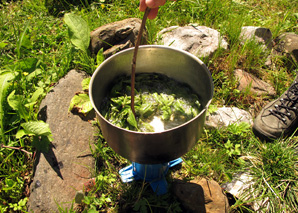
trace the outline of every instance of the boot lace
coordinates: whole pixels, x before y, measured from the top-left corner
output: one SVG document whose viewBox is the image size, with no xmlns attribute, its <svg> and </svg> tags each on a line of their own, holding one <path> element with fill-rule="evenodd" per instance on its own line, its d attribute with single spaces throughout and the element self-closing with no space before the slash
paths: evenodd
<svg viewBox="0 0 298 213">
<path fill-rule="evenodd" d="M 287 124 L 287 119 L 290 120 L 294 119 L 290 112 L 290 111 L 294 111 L 296 115 L 297 111 L 296 105 L 298 102 L 298 82 L 294 82 L 296 83 L 293 83 L 285 94 L 285 97 L 280 99 L 280 104 L 277 104 L 273 107 L 276 109 L 271 109 L 269 110 L 271 114 L 275 116 L 280 120 L 286 124 Z"/>
</svg>

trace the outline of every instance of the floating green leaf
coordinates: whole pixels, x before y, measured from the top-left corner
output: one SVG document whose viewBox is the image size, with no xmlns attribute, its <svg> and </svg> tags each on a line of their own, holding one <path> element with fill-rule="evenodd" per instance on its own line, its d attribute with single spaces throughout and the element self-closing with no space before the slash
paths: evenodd
<svg viewBox="0 0 298 213">
<path fill-rule="evenodd" d="M 128 111 L 128 115 L 127 120 L 130 125 L 137 129 L 138 127 L 137 122 L 133 113 L 131 109 L 132 108 L 128 108 L 129 110 Z"/>
</svg>

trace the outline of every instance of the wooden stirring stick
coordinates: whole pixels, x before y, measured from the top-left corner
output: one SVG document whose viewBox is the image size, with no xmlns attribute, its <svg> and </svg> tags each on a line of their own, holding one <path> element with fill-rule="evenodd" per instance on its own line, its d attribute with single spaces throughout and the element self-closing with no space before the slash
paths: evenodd
<svg viewBox="0 0 298 213">
<path fill-rule="evenodd" d="M 136 62 L 138 49 L 140 44 L 143 32 L 143 30 L 145 27 L 146 20 L 150 11 L 150 9 L 151 8 L 147 7 L 144 14 L 140 28 L 138 33 L 137 40 L 135 44 L 135 47 L 132 62 L 131 82 L 131 109 L 135 117 L 134 101 L 135 91 L 135 76 Z"/>
</svg>

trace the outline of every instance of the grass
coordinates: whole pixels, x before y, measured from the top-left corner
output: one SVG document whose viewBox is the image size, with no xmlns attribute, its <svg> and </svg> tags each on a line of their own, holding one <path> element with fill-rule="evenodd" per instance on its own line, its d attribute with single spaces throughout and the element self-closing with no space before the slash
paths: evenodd
<svg viewBox="0 0 298 213">
<path fill-rule="evenodd" d="M 29 185 L 32 179 L 32 167 L 36 151 L 47 149 L 46 144 L 51 140 L 50 131 L 32 133 L 30 124 L 47 126 L 37 121 L 37 115 L 40 102 L 55 83 L 72 68 L 82 69 L 91 75 L 100 62 L 83 52 L 78 50 L 71 44 L 63 17 L 69 10 L 86 20 L 91 30 L 108 23 L 133 17 L 143 17 L 138 8 L 138 0 L 116 0 L 73 1 L 77 4 L 66 4 L 63 11 L 57 10 L 53 1 L 35 1 L 31 0 L 5 1 L 0 4 L 0 67 L 1 77 L 0 114 L 1 118 L 0 177 L 0 212 L 26 211 L 26 204 L 29 194 Z M 297 2 L 284 0 L 271 1 L 267 0 L 256 1 L 228 0 L 179 0 L 175 2 L 168 1 L 160 10 L 158 18 L 146 21 L 149 35 L 149 44 L 157 41 L 157 32 L 166 27 L 177 25 L 182 26 L 191 23 L 195 23 L 216 29 L 229 41 L 229 50 L 220 50 L 210 57 L 202 58 L 212 73 L 215 86 L 215 95 L 212 102 L 213 106 L 234 106 L 248 110 L 253 104 L 256 115 L 265 103 L 275 97 L 257 97 L 247 92 L 239 92 L 232 74 L 235 68 L 240 68 L 274 85 L 278 96 L 284 92 L 295 77 L 294 70 L 298 68 L 297 64 L 289 64 L 287 57 L 274 57 L 275 68 L 264 67 L 264 62 L 269 53 L 263 52 L 253 43 L 249 42 L 243 46 L 239 38 L 241 27 L 250 25 L 270 28 L 274 38 L 284 32 L 297 32 L 298 21 Z M 193 149 L 183 157 L 184 162 L 180 168 L 169 172 L 167 178 L 170 185 L 175 178 L 190 180 L 198 176 L 213 179 L 222 184 L 231 180 L 234 174 L 249 171 L 252 177 L 253 196 L 248 198 L 249 191 L 234 203 L 230 209 L 235 212 L 248 211 L 247 204 L 251 201 L 265 201 L 261 212 L 290 212 L 297 211 L 297 138 L 280 139 L 270 143 L 261 142 L 255 137 L 250 128 L 243 124 L 239 125 L 234 124 L 226 128 L 216 129 L 206 129 L 202 137 Z M 153 212 L 184 212 L 183 206 L 171 193 L 158 197 L 152 193 L 149 184 L 141 182 L 127 184 L 120 182 L 118 170 L 129 164 L 126 159 L 121 158 L 110 149 L 99 132 L 99 139 L 93 151 L 97 164 L 95 174 L 95 185 L 85 197 L 83 204 L 78 207 L 82 211 L 94 210 L 116 212 L 146 211 Z M 45 139 L 42 146 L 37 145 L 34 141 L 37 137 Z M 75 207 L 67 210 L 60 207 L 61 212 L 75 212 Z M 54 1 L 59 5 L 66 1 Z"/>
</svg>

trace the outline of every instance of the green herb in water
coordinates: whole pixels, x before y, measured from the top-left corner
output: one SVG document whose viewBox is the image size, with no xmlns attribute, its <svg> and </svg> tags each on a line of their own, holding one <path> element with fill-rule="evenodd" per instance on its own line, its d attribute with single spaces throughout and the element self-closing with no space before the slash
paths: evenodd
<svg viewBox="0 0 298 213">
<path fill-rule="evenodd" d="M 155 132 L 170 129 L 184 123 L 198 115 L 201 110 L 200 104 L 197 96 L 188 85 L 180 83 L 162 74 L 137 74 L 135 81 L 135 101 L 134 99 L 136 117 L 134 116 L 130 106 L 131 102 L 131 97 L 130 76 L 120 76 L 113 81 L 110 92 L 102 103 L 100 111 L 103 116 L 111 123 L 119 127 L 135 131 L 148 132 Z"/>
</svg>

